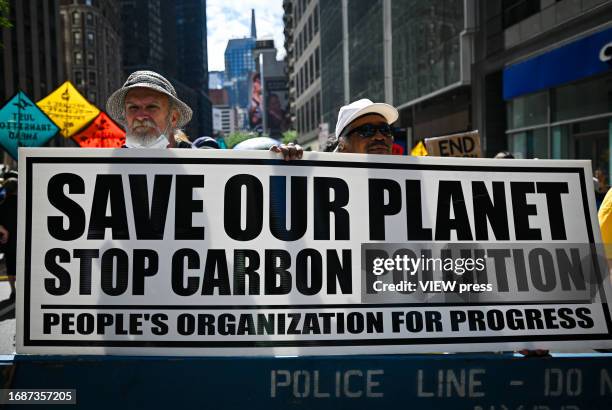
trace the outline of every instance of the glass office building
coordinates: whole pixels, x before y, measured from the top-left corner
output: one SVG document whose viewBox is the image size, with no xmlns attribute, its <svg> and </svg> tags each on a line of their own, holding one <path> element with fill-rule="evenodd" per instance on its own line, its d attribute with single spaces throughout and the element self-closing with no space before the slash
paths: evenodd
<svg viewBox="0 0 612 410">
<path fill-rule="evenodd" d="M 336 122 L 338 112 L 341 106 L 345 104 L 343 72 L 343 68 L 344 62 L 343 58 L 342 8 L 341 1 L 333 0 L 320 0 L 321 42 L 320 48 L 321 52 L 321 100 L 322 121 L 329 124 L 329 130 L 333 133 Z"/>
<path fill-rule="evenodd" d="M 368 98 L 374 101 L 383 101 L 384 99 L 383 31 L 382 0 L 351 0 L 348 9 L 348 37 L 350 74 L 349 78 L 350 90 L 350 100 L 354 101 L 363 98 Z"/>
<path fill-rule="evenodd" d="M 459 35 L 464 26 L 463 2 L 454 0 L 432 1 L 407 0 L 409 1 L 392 1 L 393 78 L 394 104 L 401 105 L 449 86 L 460 81 L 459 48 L 460 50 Z"/>
<path fill-rule="evenodd" d="M 462 58 L 462 38 L 471 35 L 466 30 L 465 1 L 447 0 L 426 1 L 422 0 L 347 0 L 341 1 L 321 0 L 322 117 L 333 132 L 339 108 L 346 103 L 363 98 L 395 105 L 400 111 L 399 127 L 407 127 L 417 139 L 466 130 L 470 127 L 468 100 L 464 95 L 469 87 L 469 58 Z M 440 98 L 433 98 L 444 92 L 450 93 Z M 471 47 L 464 47 L 464 54 L 470 52 Z"/>
<path fill-rule="evenodd" d="M 225 50 L 225 74 L 227 82 L 231 84 L 228 87 L 228 92 L 230 99 L 230 105 L 236 105 L 243 108 L 248 106 L 248 100 L 249 74 L 256 71 L 256 67 L 253 52 L 255 47 L 256 39 L 252 37 L 238 39 L 230 39 Z"/>
</svg>

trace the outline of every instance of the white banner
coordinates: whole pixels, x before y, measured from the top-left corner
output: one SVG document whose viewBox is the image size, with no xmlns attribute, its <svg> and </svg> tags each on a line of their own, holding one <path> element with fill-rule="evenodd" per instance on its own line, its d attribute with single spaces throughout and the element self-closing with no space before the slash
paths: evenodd
<svg viewBox="0 0 612 410">
<path fill-rule="evenodd" d="M 589 161 L 500 160 L 307 153 L 301 161 L 285 162 L 268 152 L 206 150 L 72 149 L 20 149 L 17 345 L 18 353 L 59 354 L 206 355 L 299 355 L 517 350 L 521 348 L 577 350 L 612 347 L 609 300 L 612 290 L 606 268 L 593 247 L 600 242 Z"/>
</svg>

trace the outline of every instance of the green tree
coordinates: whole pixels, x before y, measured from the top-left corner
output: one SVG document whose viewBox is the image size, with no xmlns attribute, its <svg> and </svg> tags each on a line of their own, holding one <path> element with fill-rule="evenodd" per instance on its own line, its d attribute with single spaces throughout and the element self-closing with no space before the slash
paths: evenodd
<svg viewBox="0 0 612 410">
<path fill-rule="evenodd" d="M 10 13 L 9 3 L 8 0 L 0 0 L 0 30 L 4 27 L 8 28 L 12 27 L 12 25 L 9 19 Z M 3 48 L 3 45 L 1 41 L 0 44 L 0 48 Z"/>
<path fill-rule="evenodd" d="M 9 4 L 8 0 L 0 0 L 0 29 L 1 27 L 5 27 L 9 28 L 13 26 L 12 25 L 9 19 L 10 11 Z"/>
<path fill-rule="evenodd" d="M 293 130 L 287 130 L 289 131 L 285 131 L 282 135 L 282 142 L 285 144 L 287 144 L 291 142 L 296 142 L 297 140 L 297 131 Z"/>
<path fill-rule="evenodd" d="M 237 131 L 230 134 L 224 139 L 226 144 L 229 149 L 231 149 L 236 145 L 248 139 L 250 139 L 257 136 L 258 135 L 251 132 L 239 131 Z"/>
</svg>

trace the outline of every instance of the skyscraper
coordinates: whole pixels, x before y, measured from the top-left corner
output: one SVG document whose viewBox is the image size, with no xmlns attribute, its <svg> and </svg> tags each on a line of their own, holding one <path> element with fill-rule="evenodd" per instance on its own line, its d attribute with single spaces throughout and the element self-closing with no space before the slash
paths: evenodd
<svg viewBox="0 0 612 410">
<path fill-rule="evenodd" d="M 40 2 L 36 0 L 9 0 L 10 13 L 8 17 L 13 27 L 0 29 L 0 88 L 0 101 L 4 102 L 10 98 L 19 90 L 25 91 L 35 102 L 47 95 L 62 83 L 65 79 L 64 66 L 62 56 L 63 44 L 60 26 L 59 5 L 59 0 L 51 0 Z M 12 162 L 11 157 L 0 150 L 0 158 L 5 163 Z M 55 139 L 56 144 L 63 144 L 65 139 L 60 136 Z"/>
<path fill-rule="evenodd" d="M 324 27 L 321 23 L 321 30 L 327 29 L 334 38 L 336 45 L 332 40 L 324 44 L 333 50 L 327 57 L 332 61 L 325 67 L 331 71 L 328 78 L 332 86 L 338 91 L 335 96 L 329 96 L 327 100 L 330 112 L 335 110 L 344 103 L 333 97 L 340 95 L 343 89 L 342 74 L 342 23 L 338 18 L 340 6 L 340 1 L 329 1 L 320 5 L 319 0 L 308 2 L 301 0 L 285 0 L 283 4 L 284 10 L 286 62 L 289 85 L 289 119 L 298 132 L 298 141 L 304 145 L 318 150 L 319 144 L 318 137 L 321 120 L 321 87 L 322 89 L 320 51 L 323 46 L 319 26 L 319 16 L 330 20 L 330 24 Z M 323 16 L 323 7 L 328 11 Z"/>
<path fill-rule="evenodd" d="M 176 0 L 176 41 L 175 46 L 176 52 L 177 72 L 176 77 L 184 84 L 196 92 L 198 103 L 198 111 L 193 116 L 199 122 L 198 135 L 212 135 L 212 106 L 208 94 L 208 68 L 207 35 L 206 0 Z"/>
<path fill-rule="evenodd" d="M 65 46 L 64 58 L 67 76 L 85 97 L 96 106 L 103 108 L 109 95 L 121 85 L 122 80 L 120 24 L 120 12 L 118 0 L 101 0 L 97 2 L 81 3 L 76 3 L 71 0 L 61 0 L 60 13 L 63 24 L 63 35 Z"/>
<path fill-rule="evenodd" d="M 210 102 L 207 96 L 208 88 L 206 33 L 206 0 L 178 0 L 173 2 L 158 0 L 120 0 L 121 4 L 124 72 L 125 77 L 135 70 L 149 69 L 160 73 L 168 78 L 174 86 L 180 98 L 193 109 L 194 115 L 191 121 L 186 127 L 187 134 L 192 138 L 212 134 L 212 115 Z"/>
<path fill-rule="evenodd" d="M 249 82 L 249 74 L 255 71 L 256 67 L 253 55 L 253 51 L 256 41 L 256 36 L 255 13 L 252 9 L 251 20 L 251 30 L 250 37 L 229 40 L 224 54 L 225 62 L 225 74 L 230 101 L 230 105 L 246 108 L 248 104 Z"/>
</svg>

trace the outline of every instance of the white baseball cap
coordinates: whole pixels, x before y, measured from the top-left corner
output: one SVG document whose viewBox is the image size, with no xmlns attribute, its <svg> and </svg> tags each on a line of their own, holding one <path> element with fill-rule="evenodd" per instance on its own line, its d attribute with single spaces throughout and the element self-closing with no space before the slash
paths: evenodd
<svg viewBox="0 0 612 410">
<path fill-rule="evenodd" d="M 335 130 L 335 134 L 338 138 L 342 133 L 346 126 L 350 124 L 353 120 L 366 114 L 378 114 L 384 117 L 389 124 L 394 123 L 398 118 L 399 114 L 396 108 L 386 103 L 375 103 L 368 99 L 361 99 L 342 107 L 339 111 L 338 118 Z"/>
</svg>

